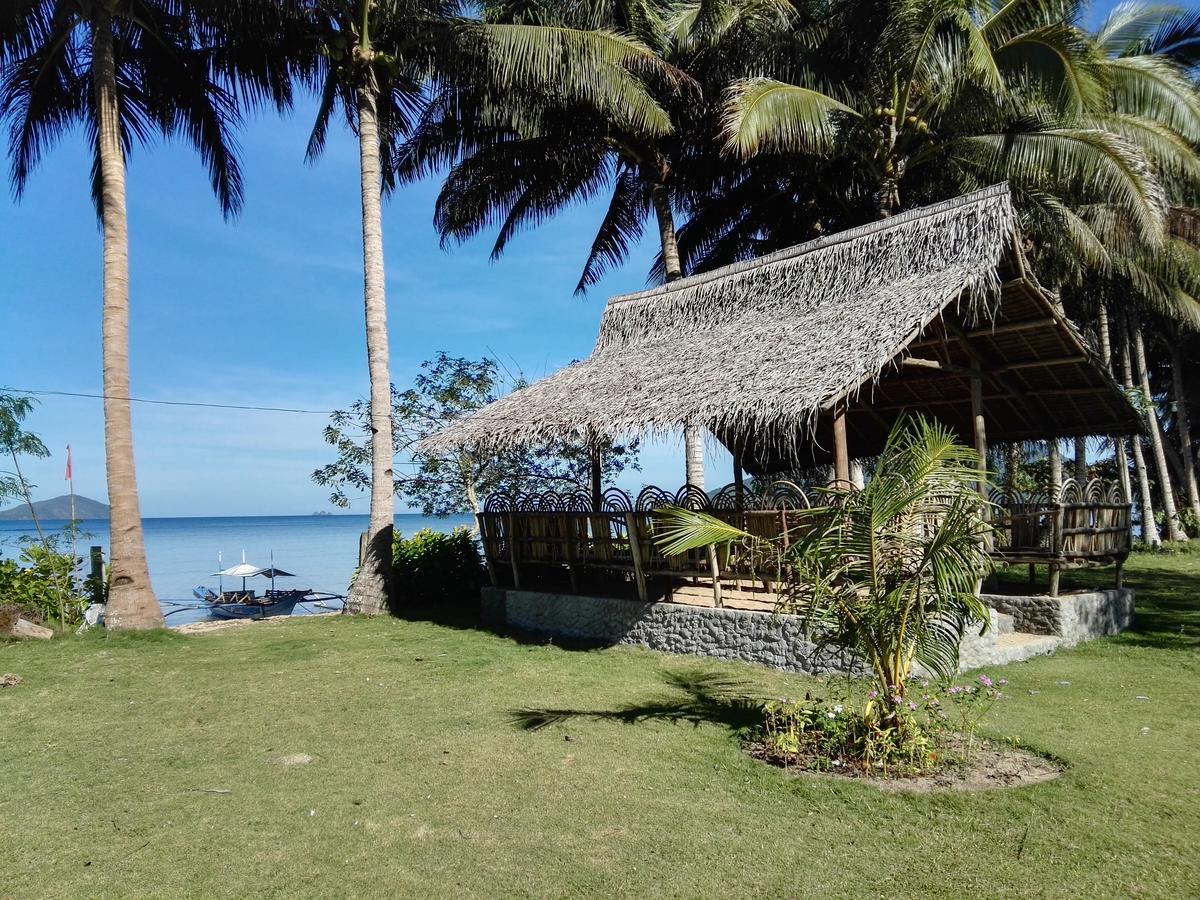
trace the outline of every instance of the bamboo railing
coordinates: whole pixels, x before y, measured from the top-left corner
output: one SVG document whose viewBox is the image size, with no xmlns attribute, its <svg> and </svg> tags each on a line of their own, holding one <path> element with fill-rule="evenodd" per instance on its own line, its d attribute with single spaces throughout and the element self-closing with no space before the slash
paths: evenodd
<svg viewBox="0 0 1200 900">
<path fill-rule="evenodd" d="M 650 584 L 662 587 L 667 597 L 677 585 L 704 582 L 710 586 L 715 606 L 722 606 L 722 590 L 748 585 L 768 591 L 782 578 L 780 571 L 763 569 L 763 561 L 711 547 L 678 556 L 665 555 L 657 544 L 655 511 L 670 505 L 705 512 L 765 539 L 787 543 L 802 528 L 814 527 L 812 515 L 800 516 L 795 511 L 820 505 L 825 495 L 807 492 L 793 482 L 778 481 L 757 494 L 733 483 L 710 495 L 688 485 L 673 494 L 653 485 L 645 488 L 634 498 L 616 488 L 607 490 L 597 508 L 587 493 L 520 495 L 495 494 L 489 497 L 477 519 L 491 584 L 527 588 L 542 586 L 565 575 L 572 593 L 579 593 L 584 580 L 599 574 L 630 585 L 642 601 L 650 600 Z M 992 491 L 993 555 L 1004 562 L 1050 565 L 1052 593 L 1056 593 L 1060 569 L 1087 563 L 1116 562 L 1119 572 L 1130 547 L 1130 505 L 1116 485 L 1094 480 L 1082 491 L 1069 480 L 1052 502 L 1045 494 L 1014 496 Z"/>
</svg>

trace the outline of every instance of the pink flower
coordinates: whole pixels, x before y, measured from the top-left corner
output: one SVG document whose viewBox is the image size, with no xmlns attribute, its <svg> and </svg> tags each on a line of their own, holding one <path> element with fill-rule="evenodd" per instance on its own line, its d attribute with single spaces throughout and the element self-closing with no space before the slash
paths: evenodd
<svg viewBox="0 0 1200 900">
<path fill-rule="evenodd" d="M 911 701 L 908 704 L 909 709 L 912 711 L 916 711 L 918 707 L 916 703 Z"/>
<path fill-rule="evenodd" d="M 993 682 L 991 678 L 985 674 L 979 677 L 980 683 L 987 687 L 993 687 Z"/>
<path fill-rule="evenodd" d="M 878 692 L 874 690 L 871 690 L 868 695 L 869 699 L 876 699 L 878 696 Z"/>
</svg>

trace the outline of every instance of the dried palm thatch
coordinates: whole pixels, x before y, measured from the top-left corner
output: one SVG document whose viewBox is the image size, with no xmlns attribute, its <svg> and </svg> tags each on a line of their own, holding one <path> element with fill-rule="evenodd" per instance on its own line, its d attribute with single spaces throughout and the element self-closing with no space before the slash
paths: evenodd
<svg viewBox="0 0 1200 900">
<path fill-rule="evenodd" d="M 496 449 L 561 440 L 579 441 L 676 432 L 690 421 L 704 426 L 730 444 L 743 438 L 787 452 L 813 436 L 818 416 L 875 381 L 918 335 L 949 308 L 966 321 L 990 320 L 1001 297 L 998 265 L 1016 251 L 1016 218 L 1007 185 L 1001 185 L 808 243 L 758 259 L 609 300 L 592 356 L 480 410 L 417 446 L 420 453 L 438 453 L 460 446 Z"/>
</svg>

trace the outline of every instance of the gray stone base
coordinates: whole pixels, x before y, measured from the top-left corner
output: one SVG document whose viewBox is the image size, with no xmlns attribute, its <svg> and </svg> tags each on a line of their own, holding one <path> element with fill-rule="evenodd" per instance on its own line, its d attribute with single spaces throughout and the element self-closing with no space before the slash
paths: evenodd
<svg viewBox="0 0 1200 900">
<path fill-rule="evenodd" d="M 608 645 L 631 644 L 666 652 L 691 654 L 756 663 L 784 670 L 820 674 L 865 671 L 850 654 L 843 652 L 819 651 L 804 635 L 801 620 L 795 616 L 730 609 L 717 609 L 664 602 L 644 603 L 630 600 L 487 588 L 482 589 L 483 619 L 490 626 Z M 1009 612 L 1021 604 L 1001 606 L 999 601 L 1052 598 L 983 597 L 992 610 L 989 630 L 981 637 L 976 627 L 965 636 L 960 651 L 960 667 L 962 671 L 1023 660 L 1102 634 L 1115 633 L 1130 622 L 1133 593 L 1127 589 L 1053 598 L 1060 632 L 1031 632 L 1023 626 L 1033 621 L 1034 614 Z M 1049 606 L 1037 605 L 1042 622 L 1049 622 Z"/>
<path fill-rule="evenodd" d="M 1073 646 L 1083 641 L 1103 636 L 1117 634 L 1129 626 L 1133 621 L 1134 593 L 1129 587 L 1071 593 L 1053 597 L 1046 595 L 1019 595 L 985 594 L 980 597 L 985 604 L 994 610 L 1012 617 L 1015 631 L 1032 634 L 1053 636 L 1059 639 L 1059 646 Z"/>
</svg>

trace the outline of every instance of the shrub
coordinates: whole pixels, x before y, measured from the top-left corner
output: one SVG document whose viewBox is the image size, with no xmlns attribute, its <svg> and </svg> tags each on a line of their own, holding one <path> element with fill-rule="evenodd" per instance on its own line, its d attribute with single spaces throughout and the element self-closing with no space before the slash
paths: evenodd
<svg viewBox="0 0 1200 900">
<path fill-rule="evenodd" d="M 977 746 L 977 734 L 980 723 L 1000 698 L 1007 681 L 983 674 L 963 685 L 945 681 L 935 687 L 927 680 L 914 679 L 907 691 L 895 690 L 883 693 L 873 689 L 859 701 L 835 694 L 827 699 L 809 694 L 802 700 L 780 698 L 762 704 L 762 724 L 747 735 L 757 754 L 773 762 L 820 771 L 841 771 L 875 775 L 917 775 L 948 766 L 969 764 Z"/>
<path fill-rule="evenodd" d="M 89 600 L 75 577 L 77 560 L 68 553 L 58 550 L 58 535 L 48 535 L 44 543 L 27 540 L 23 542 L 19 560 L 0 559 L 0 601 L 18 611 L 20 616 L 36 622 L 71 627 L 80 625 Z"/>
<path fill-rule="evenodd" d="M 467 603 L 476 601 L 483 578 L 484 568 L 478 542 L 470 531 L 464 528 L 457 528 L 450 534 L 424 529 L 417 532 L 409 539 L 397 534 L 393 544 L 393 565 L 395 596 L 400 605 Z"/>
</svg>

